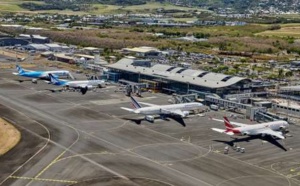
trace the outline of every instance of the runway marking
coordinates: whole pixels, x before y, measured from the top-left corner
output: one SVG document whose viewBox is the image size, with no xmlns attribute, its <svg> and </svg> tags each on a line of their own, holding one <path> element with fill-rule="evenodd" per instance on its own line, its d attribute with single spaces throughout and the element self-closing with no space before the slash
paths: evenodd
<svg viewBox="0 0 300 186">
<path fill-rule="evenodd" d="M 48 138 L 45 140 L 47 140 L 44 146 L 39 149 L 36 153 L 27 160 L 14 171 L 6 178 L 0 183 L 1 186 L 5 181 L 8 181 L 6 180 L 10 178 L 9 177 L 13 175 L 29 162 L 42 151 L 45 149 L 50 141 L 50 131 L 43 125 L 37 122 L 34 123 L 36 123 L 43 127 L 46 131 L 48 135 Z M 15 111 L 29 119 L 32 120 L 32 119 L 28 117 L 21 112 L 6 105 L 6 107 L 7 107 Z M 9 120 L 7 121 L 9 121 L 14 124 L 15 124 L 17 123 L 5 117 L 2 118 Z"/>
<path fill-rule="evenodd" d="M 274 170 L 272 171 L 277 172 L 277 174 L 284 176 L 290 179 L 294 179 L 292 180 L 298 183 L 299 186 L 300 184 L 300 180 L 299 180 L 293 177 L 298 177 L 300 174 L 300 172 L 292 174 L 284 174 L 278 171 L 274 168 L 275 165 L 281 163 L 293 163 L 297 165 L 299 165 L 299 162 L 279 162 L 271 164 L 271 170 Z M 294 168 L 291 168 L 289 171 L 293 173 L 294 172 L 298 169 L 300 168 L 298 167 Z"/>
<path fill-rule="evenodd" d="M 154 163 L 166 168 L 183 175 L 202 183 L 206 185 L 208 185 L 212 186 L 213 185 L 209 183 L 199 179 L 191 175 L 185 173 L 176 169 L 170 167 L 166 165 L 156 161 L 148 158 L 139 154 L 129 151 L 127 151 L 134 154 L 139 157 Z M 125 150 L 124 148 L 106 140 L 102 138 L 100 138 L 85 131 L 78 129 L 79 131 L 88 135 L 104 142 L 112 145 L 120 149 Z M 169 137 L 173 139 L 180 140 L 176 138 L 159 132 L 146 128 L 144 128 L 164 136 Z M 58 99 L 63 100 L 66 102 L 76 104 L 68 100 L 61 98 L 55 98 Z M 203 148 L 191 143 L 190 143 L 190 145 L 195 146 L 198 148 Z M 81 105 L 81 107 L 91 110 L 93 110 L 89 108 Z M 120 176 L 120 174 L 113 171 L 113 172 L 117 174 L 114 174 Z M 129 180 L 124 175 L 123 178 Z M 105 115 L 107 115 L 110 117 L 112 117 L 108 114 Z M 124 120 L 118 119 L 122 121 Z M 182 143 L 186 143 L 188 142 L 184 142 Z M 49 96 L 51 96 L 50 94 Z M 204 147 L 203 149 L 205 149 Z"/>
<path fill-rule="evenodd" d="M 129 156 L 134 158 L 138 158 L 142 159 L 142 158 L 133 154 L 122 154 L 128 151 L 123 151 L 118 153 L 114 153 L 103 151 L 105 152 L 93 153 L 80 154 L 72 156 L 68 156 L 68 157 L 57 160 L 55 163 L 59 163 L 58 162 L 73 158 L 77 158 L 82 156 L 97 155 L 116 155 Z"/>
<path fill-rule="evenodd" d="M 162 183 L 169 186 L 176 186 L 170 183 L 168 183 L 164 181 L 152 178 L 142 177 L 130 177 L 130 179 L 142 179 L 146 180 L 155 181 L 159 183 Z M 80 183 L 96 180 L 99 179 L 105 179 L 114 178 L 112 177 L 96 177 L 94 178 L 87 179 L 85 180 L 81 180 L 77 182 Z"/>
<path fill-rule="evenodd" d="M 113 170 L 108 168 L 108 167 L 103 166 L 103 165 L 96 162 L 90 159 L 85 157 L 86 156 L 80 156 L 82 159 L 106 171 L 119 177 L 123 179 L 127 180 L 129 179 L 125 176 Z M 63 149 L 64 149 L 73 154 L 78 154 L 70 149 L 68 151 L 67 148 L 62 145 L 61 145 L 58 143 L 49 139 L 49 143 L 50 142 L 55 145 Z M 56 120 L 60 125 L 71 127 L 65 122 L 59 121 L 58 119 L 51 117 L 52 120 Z M 32 134 L 41 138 L 43 139 L 45 138 L 36 133 L 30 130 L 23 127 L 23 129 L 31 133 Z M 46 117 L 44 118 L 49 118 L 50 116 L 45 113 L 40 112 L 39 114 L 42 116 Z M 21 107 L 24 108 L 24 105 L 23 105 L 18 102 L 16 102 L 12 103 Z M 11 101 L 9 98 L 3 97 L 1 94 L 0 96 L 2 100 Z M 16 110 L 17 109 L 13 109 L 20 113 L 21 113 L 27 117 L 24 113 L 21 112 Z M 36 112 L 39 112 L 37 109 Z M 85 134 L 89 134 L 87 133 L 85 132 Z M 3 183 L 5 181 L 4 179 Z M 11 108 L 10 106 L 9 108 Z"/>
<path fill-rule="evenodd" d="M 124 150 L 128 151 L 128 152 L 133 154 L 142 159 L 144 159 L 166 168 L 183 175 L 195 180 L 197 180 L 199 182 L 203 183 L 203 184 L 212 186 L 212 184 L 208 183 L 193 176 L 185 173 L 176 169 L 174 169 L 166 165 L 159 162 L 146 157 L 131 151 L 126 150 L 128 149 L 124 149 L 124 148 L 113 143 L 101 138 L 88 133 L 84 131 L 78 130 L 97 139 L 101 141 L 105 142 L 123 150 Z"/>
<path fill-rule="evenodd" d="M 192 146 L 194 149 L 198 151 L 198 153 L 197 155 L 190 158 L 181 158 L 183 159 L 178 158 L 178 160 L 174 160 L 166 161 L 154 160 L 156 161 L 164 164 L 168 163 L 172 163 L 186 161 L 191 161 L 200 158 L 204 157 L 211 152 L 211 147 L 207 152 L 203 153 L 205 152 L 202 153 L 201 149 L 197 148 L 194 146 Z M 133 152 L 140 155 L 140 154 L 134 151 L 136 149 L 151 146 L 168 145 L 175 145 L 175 144 L 187 146 L 189 144 L 184 144 L 180 142 L 175 142 L 173 143 L 161 143 L 147 144 L 139 146 L 134 147 L 130 149 L 127 149 L 128 151 Z M 207 150 L 206 148 L 205 150 Z"/>
<path fill-rule="evenodd" d="M 79 132 L 75 129 L 74 130 L 78 133 L 77 138 L 68 148 L 64 148 L 64 150 L 57 158 L 61 157 L 66 152 L 79 140 L 79 136 L 80 136 Z M 37 176 L 34 177 L 37 178 L 49 168 L 50 168 L 53 163 L 56 159 L 54 159 L 51 163 L 46 166 L 43 170 L 39 172 Z M 25 128 L 24 127 L 17 124 L 15 123 L 17 122 L 12 122 L 14 123 L 24 130 L 25 130 L 34 135 L 40 138 L 44 138 L 40 136 L 40 135 L 33 132 L 32 131 Z M 50 138 L 50 134 L 49 130 L 45 127 L 49 133 L 48 143 L 49 142 L 51 142 L 55 144 L 55 142 L 53 142 Z M 25 115 L 25 116 L 31 120 L 32 120 L 36 123 L 42 125 L 40 126 L 45 126 L 40 123 L 30 118 Z M 32 181 L 32 179 L 30 182 L 25 185 L 30 185 Z M 21 112 L 16 110 L 16 111 L 21 113 Z M 72 128 L 71 126 L 68 127 Z M 23 112 L 22 114 L 24 115 Z M 12 173 L 11 176 L 13 175 Z"/>
<path fill-rule="evenodd" d="M 228 157 L 228 158 L 244 163 L 253 167 L 261 169 L 272 173 L 277 174 L 277 175 L 282 177 L 286 179 L 290 184 L 291 186 L 290 179 L 290 178 L 279 172 L 275 171 L 272 168 L 271 170 L 266 168 L 262 167 L 259 166 L 246 161 L 243 161 L 237 158 L 231 156 L 225 155 L 227 154 L 218 153 L 219 155 Z M 294 179 L 293 180 L 298 182 L 300 180 Z"/>
<path fill-rule="evenodd" d="M 125 121 L 122 125 L 115 127 L 105 130 L 100 130 L 103 131 L 109 131 L 107 132 L 114 130 L 119 129 L 123 127 L 129 123 L 129 121 Z"/>
<path fill-rule="evenodd" d="M 10 176 L 9 178 L 14 179 L 21 179 L 35 181 L 50 182 L 64 183 L 75 184 L 79 182 L 77 181 L 65 180 L 49 179 L 39 178 L 23 177 L 14 176 Z"/>
<path fill-rule="evenodd" d="M 271 176 L 273 175 L 250 175 L 246 176 L 241 176 L 228 179 L 222 181 L 217 184 L 216 185 L 216 186 L 220 186 L 222 184 L 230 181 L 235 180 L 242 178 L 259 178 L 263 177 L 262 178 L 266 177 L 273 178 L 278 178 L 285 179 L 283 176 L 283 178 L 279 175 L 275 176 L 277 175 Z M 288 183 L 288 186 L 291 186 L 291 183 L 289 179 L 286 179 Z"/>
<path fill-rule="evenodd" d="M 113 155 L 121 154 L 126 151 L 123 151 L 119 153 L 113 153 L 105 151 L 101 152 L 96 153 L 98 152 L 90 153 L 81 154 L 70 156 L 56 160 L 57 161 L 53 163 L 55 163 L 69 159 L 78 157 L 82 156 L 97 155 L 108 155 L 106 154 Z"/>
<path fill-rule="evenodd" d="M 171 168 L 160 163 L 156 161 L 152 160 L 148 158 L 137 154 L 140 157 L 149 161 L 157 164 L 162 166 L 166 168 L 174 171 L 191 178 L 200 182 L 208 185 L 212 185 L 191 175 L 184 173 L 176 169 Z M 269 171 L 270 172 L 277 174 L 277 173 L 270 170 L 262 167 L 256 166 L 247 162 L 243 161 L 233 157 L 227 156 L 225 156 L 230 158 L 252 166 L 258 168 Z M 98 137 L 90 134 L 84 131 L 80 130 L 82 132 L 93 137 L 110 144 L 121 149 L 125 149 L 115 144 Z M 159 134 L 165 136 L 178 140 L 180 140 L 176 138 L 163 133 L 161 133 L 157 131 L 147 128 L 144 128 L 148 130 Z M 72 102 L 64 99 L 62 98 L 55 98 L 57 99 L 66 100 L 64 101 L 69 102 L 74 104 L 76 104 Z M 91 110 L 93 110 L 87 107 L 82 106 L 80 107 L 86 108 Z M 205 148 L 198 146 L 196 147 L 201 148 L 205 149 Z M 192 144 L 190 145 L 194 145 L 196 144 Z M 49 96 L 51 96 L 50 94 Z M 185 143 L 184 141 L 183 143 Z"/>
<path fill-rule="evenodd" d="M 71 126 L 68 126 L 71 128 L 75 130 L 77 134 L 77 137 L 75 141 L 67 148 L 59 155 L 52 161 L 51 162 L 51 163 L 47 165 L 49 166 L 47 166 L 34 177 L 37 178 L 40 176 L 48 169 L 61 157 L 79 141 L 80 137 L 80 132 L 79 134 L 78 130 Z"/>
<path fill-rule="evenodd" d="M 133 151 L 134 149 L 153 145 L 178 144 L 185 145 L 187 144 L 177 143 L 157 143 L 155 144 L 150 144 L 138 146 L 130 149 L 127 149 L 118 153 L 113 153 L 105 151 L 97 153 L 91 153 L 81 154 L 70 156 L 63 158 L 59 159 L 52 163 L 54 164 L 58 162 L 63 161 L 67 159 L 74 158 L 82 156 L 97 155 L 115 155 L 132 156 L 130 157 L 144 159 L 136 155 L 132 154 L 122 154 L 125 152 L 129 152 L 134 153 L 139 155 L 141 155 Z M 168 161 L 164 161 L 154 160 L 163 164 L 174 163 L 174 162 L 189 161 L 200 158 L 204 157 L 209 153 L 211 152 L 211 147 L 206 153 L 202 154 L 199 153 L 198 155 L 190 158 L 175 160 Z"/>
</svg>

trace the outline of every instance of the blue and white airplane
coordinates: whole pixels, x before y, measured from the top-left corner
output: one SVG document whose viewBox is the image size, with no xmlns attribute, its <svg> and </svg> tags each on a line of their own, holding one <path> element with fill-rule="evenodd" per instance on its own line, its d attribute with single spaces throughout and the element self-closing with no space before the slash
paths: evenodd
<svg viewBox="0 0 300 186">
<path fill-rule="evenodd" d="M 32 78 L 32 83 L 37 83 L 38 78 L 39 79 L 44 80 L 50 80 L 49 73 L 50 73 L 57 77 L 61 76 L 70 77 L 73 79 L 74 79 L 72 75 L 71 75 L 69 71 L 64 70 L 48 71 L 34 71 L 26 70 L 21 67 L 18 65 L 16 65 L 17 71 L 18 71 L 17 73 L 15 72 L 12 74 L 24 77 Z M 19 81 L 22 82 L 22 80 Z"/>
<path fill-rule="evenodd" d="M 103 80 L 85 80 L 75 81 L 61 80 L 51 74 L 51 73 L 49 74 L 50 78 L 50 83 L 57 86 L 62 86 L 67 88 L 68 89 L 79 89 L 80 91 L 83 95 L 89 90 L 91 90 L 98 87 L 100 88 L 105 87 L 106 82 Z"/>
</svg>

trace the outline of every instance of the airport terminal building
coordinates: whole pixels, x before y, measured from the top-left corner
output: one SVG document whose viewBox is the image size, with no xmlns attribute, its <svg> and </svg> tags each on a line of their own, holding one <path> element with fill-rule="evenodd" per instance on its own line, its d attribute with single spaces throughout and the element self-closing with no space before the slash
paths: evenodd
<svg viewBox="0 0 300 186">
<path fill-rule="evenodd" d="M 163 92 L 172 93 L 184 94 L 189 93 L 210 93 L 217 94 L 221 96 L 227 94 L 246 93 L 251 92 L 251 80 L 246 78 L 239 77 L 204 71 L 200 70 L 196 70 L 162 64 L 158 64 L 152 65 L 151 61 L 143 60 L 139 60 L 127 58 L 124 58 L 116 63 L 108 65 L 107 66 L 110 70 L 108 74 L 109 79 L 115 81 L 122 79 L 129 81 L 143 83 L 147 83 L 150 89 Z"/>
</svg>

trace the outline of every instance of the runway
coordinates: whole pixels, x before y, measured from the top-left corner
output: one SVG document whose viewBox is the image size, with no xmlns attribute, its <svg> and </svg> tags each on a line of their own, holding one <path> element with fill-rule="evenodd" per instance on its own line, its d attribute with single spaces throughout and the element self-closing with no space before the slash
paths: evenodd
<svg viewBox="0 0 300 186">
<path fill-rule="evenodd" d="M 214 140 L 231 140 L 228 136 L 216 133 L 210 130 L 211 127 L 222 127 L 223 124 L 212 120 L 208 117 L 192 116 L 186 119 L 186 128 L 172 120 L 168 121 L 159 120 L 152 124 L 144 121 L 139 125 L 127 119 L 139 117 L 120 109 L 121 106 L 129 107 L 129 99 L 120 93 L 115 93 L 113 87 L 104 88 L 96 92 L 89 92 L 84 96 L 76 92 L 70 92 L 52 93 L 45 90 L 53 87 L 41 81 L 36 85 L 29 82 L 18 83 L 8 70 L 0 70 L 0 116 L 15 124 L 22 134 L 22 140 L 13 150 L 0 158 L 1 167 L 0 172 L 0 185 L 95 185 L 116 186 L 120 185 L 161 186 L 179 186 L 186 185 L 197 186 L 201 185 L 230 186 L 270 185 L 289 186 L 299 185 L 300 175 L 299 136 L 300 128 L 291 125 L 294 136 L 285 140 L 286 151 L 267 143 L 262 144 L 261 140 L 239 143 L 246 148 L 246 153 L 239 153 L 232 150 L 226 155 L 222 153 L 225 145 Z M 164 95 L 146 93 L 144 98 L 138 98 L 151 103 L 167 104 L 168 97 Z M 210 116 L 221 118 L 225 113 L 211 111 Z"/>
</svg>

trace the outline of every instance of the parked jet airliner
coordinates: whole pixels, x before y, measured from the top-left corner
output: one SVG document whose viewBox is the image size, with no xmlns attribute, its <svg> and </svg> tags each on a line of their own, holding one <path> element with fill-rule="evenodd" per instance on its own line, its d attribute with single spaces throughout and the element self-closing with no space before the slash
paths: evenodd
<svg viewBox="0 0 300 186">
<path fill-rule="evenodd" d="M 82 94 L 84 94 L 89 90 L 94 89 L 92 88 L 103 87 L 105 86 L 105 81 L 103 80 L 89 80 L 75 81 L 61 80 L 55 77 L 51 74 L 49 74 L 50 78 L 50 83 L 54 85 L 66 87 L 67 88 L 78 89 L 80 90 Z"/>
<path fill-rule="evenodd" d="M 72 78 L 73 79 L 74 79 L 70 73 L 70 72 L 65 70 L 47 71 L 34 71 L 26 70 L 21 67 L 18 65 L 16 65 L 17 71 L 19 72 L 15 73 L 12 74 L 16 75 L 31 78 L 32 78 L 32 83 L 37 83 L 38 78 L 39 79 L 46 80 L 50 80 L 49 73 L 50 73 L 57 77 L 62 76 L 67 76 Z"/>
<path fill-rule="evenodd" d="M 158 115 L 163 116 L 168 115 L 175 116 L 179 116 L 182 118 L 186 117 L 189 115 L 189 111 L 196 110 L 204 106 L 200 103 L 193 102 L 191 103 L 174 104 L 168 105 L 156 105 L 147 103 L 139 102 L 141 103 L 138 102 L 132 97 L 129 98 L 131 99 L 134 109 L 127 108 L 123 107 L 121 107 L 121 109 L 126 110 L 133 113 L 145 115 L 145 118 L 147 121 L 154 122 L 154 116 L 152 115 Z M 145 105 L 147 105 L 147 107 L 141 107 L 140 103 Z"/>
<path fill-rule="evenodd" d="M 220 133 L 224 133 L 228 135 L 234 135 L 241 136 L 246 135 L 250 136 L 261 135 L 263 136 L 268 135 L 282 139 L 285 139 L 285 137 L 282 132 L 282 131 L 287 129 L 290 125 L 285 121 L 281 120 L 269 122 L 258 124 L 250 125 L 234 122 L 230 122 L 227 117 L 224 117 L 224 124 L 225 124 L 226 129 L 222 129 L 214 128 L 211 129 Z M 212 120 L 219 121 L 223 121 L 218 119 L 214 119 Z M 237 125 L 239 127 L 234 127 L 233 125 Z"/>
</svg>

